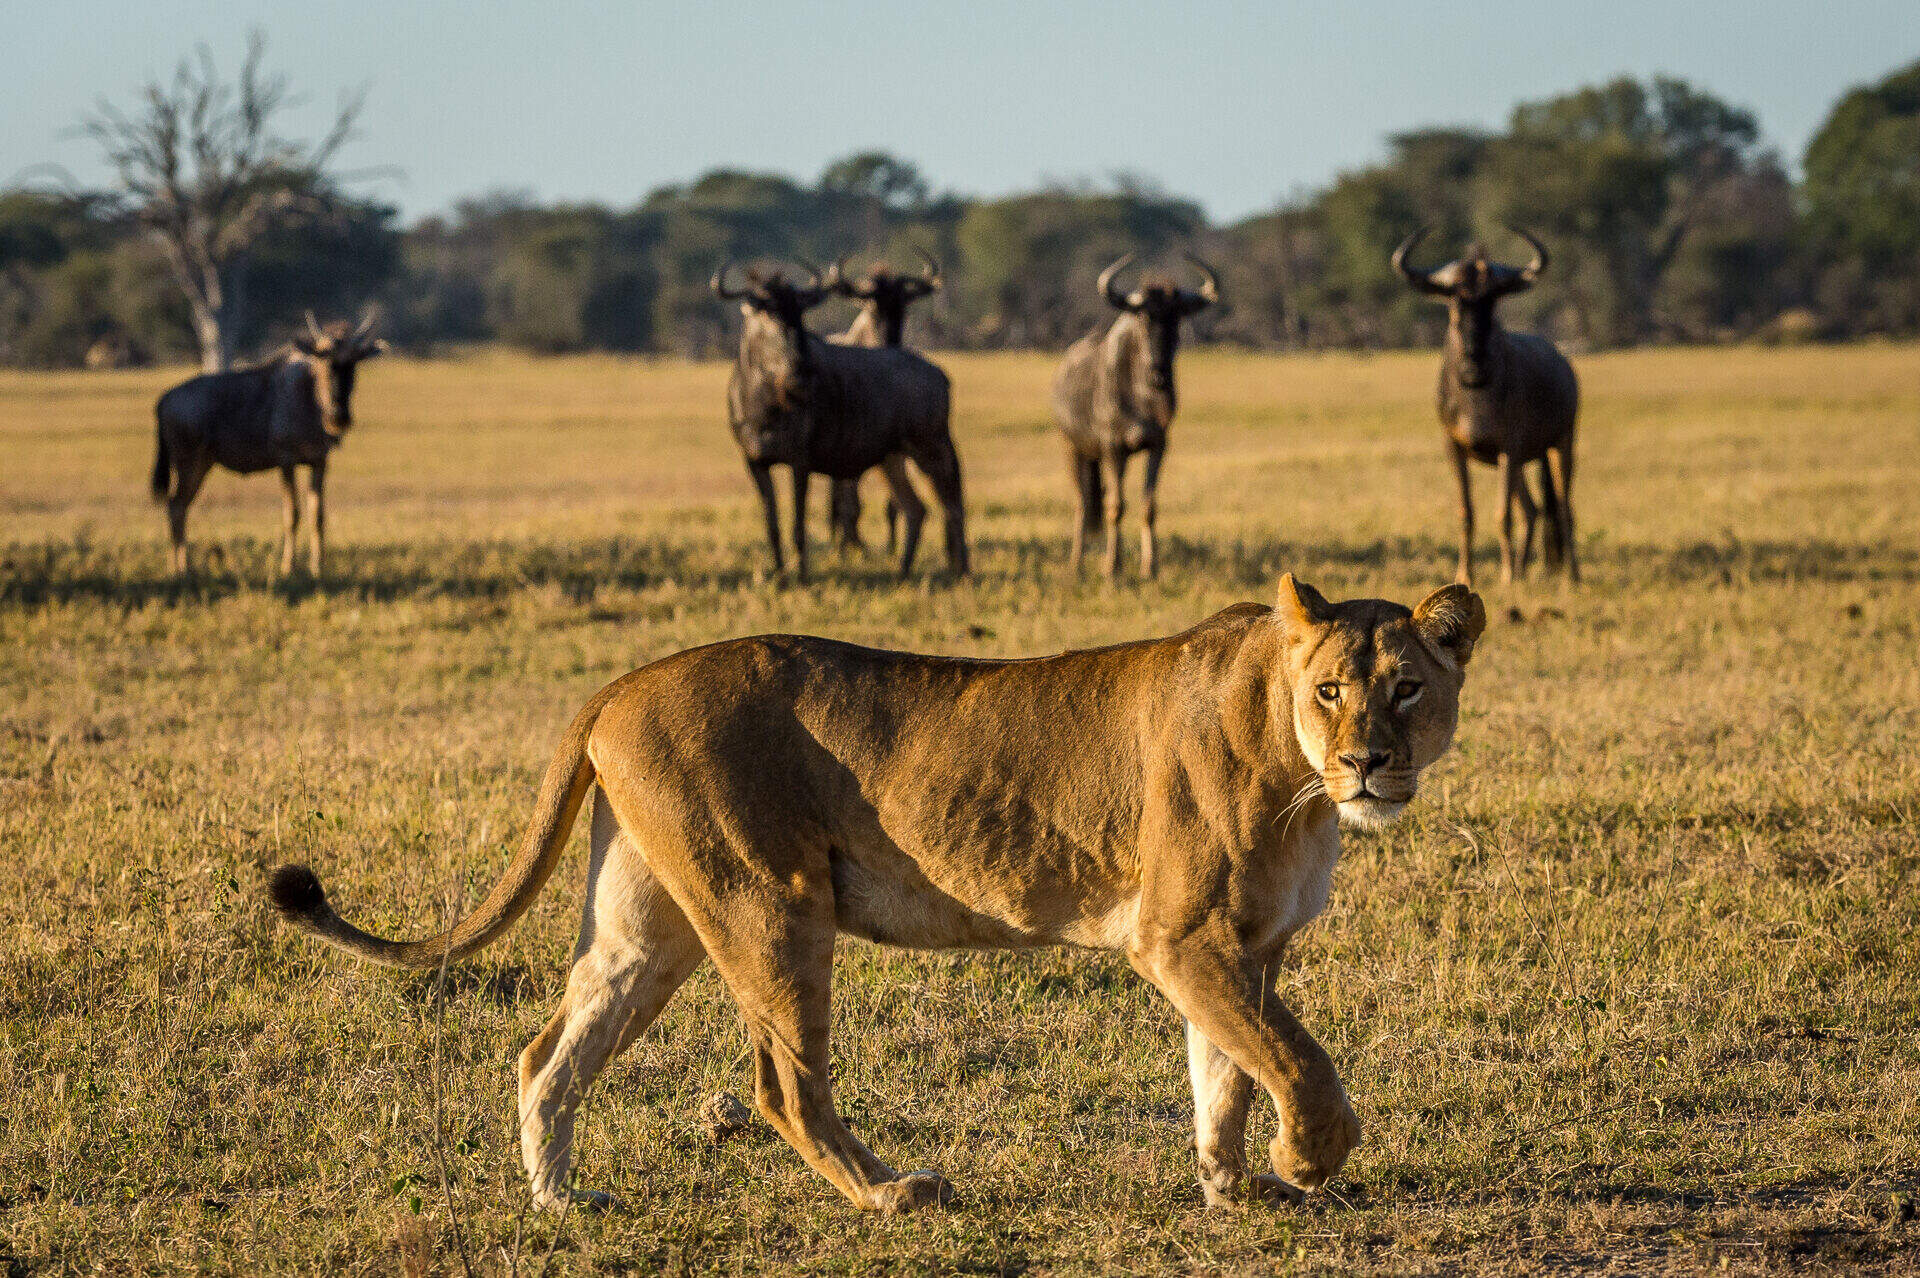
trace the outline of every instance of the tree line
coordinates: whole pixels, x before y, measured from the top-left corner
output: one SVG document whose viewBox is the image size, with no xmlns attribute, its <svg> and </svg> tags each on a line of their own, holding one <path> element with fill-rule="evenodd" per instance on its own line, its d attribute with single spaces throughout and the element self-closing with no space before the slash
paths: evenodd
<svg viewBox="0 0 1920 1278">
<path fill-rule="evenodd" d="M 1199 205 L 1137 177 L 982 199 L 939 191 L 910 161 L 882 152 L 851 154 L 810 180 L 723 168 L 652 192 L 633 208 L 543 203 L 521 192 L 490 193 L 408 226 L 336 164 L 360 111 L 351 101 L 322 140 L 302 144 L 272 132 L 286 81 L 261 72 L 259 42 L 231 85 L 203 59 L 148 89 L 128 114 L 105 104 L 83 123 L 119 175 L 109 191 L 23 189 L 0 195 L 0 362 L 35 367 L 199 357 L 209 367 L 284 339 L 307 310 L 342 316 L 377 301 L 387 335 L 412 348 L 492 341 L 535 352 L 612 351 L 714 354 L 725 346 L 730 318 L 706 284 L 723 258 L 826 262 L 845 254 L 915 270 L 922 249 L 939 258 L 947 281 L 940 303 L 916 311 L 916 343 L 944 348 L 1060 347 L 1106 317 L 1091 283 L 1101 267 L 1126 251 L 1170 263 L 1190 249 L 1218 264 L 1226 302 L 1202 319 L 1202 336 L 1261 348 L 1392 347 L 1436 342 L 1442 315 L 1405 288 L 1387 259 L 1413 228 L 1431 223 L 1433 253 L 1479 238 L 1508 257 L 1526 252 L 1501 228 L 1523 225 L 1552 246 L 1554 266 L 1512 317 L 1578 349 L 1663 341 L 1832 338 L 1920 331 L 1920 62 L 1842 96 L 1808 147 L 1797 183 L 1765 143 L 1754 114 L 1676 78 L 1621 79 L 1516 106 L 1502 131 L 1434 126 L 1391 136 L 1383 159 L 1233 225 L 1211 226 Z"/>
</svg>

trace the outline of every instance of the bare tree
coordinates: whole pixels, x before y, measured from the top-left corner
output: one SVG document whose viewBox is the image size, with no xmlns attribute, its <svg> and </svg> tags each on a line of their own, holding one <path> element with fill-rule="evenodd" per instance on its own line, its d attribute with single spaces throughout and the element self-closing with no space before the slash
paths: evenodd
<svg viewBox="0 0 1920 1278">
<path fill-rule="evenodd" d="M 328 165 L 351 135 L 364 101 L 364 91 L 343 97 L 329 130 L 314 143 L 287 138 L 276 130 L 275 119 L 296 102 L 285 75 L 264 73 L 265 35 L 254 31 L 236 81 L 221 80 L 205 44 L 178 65 L 170 84 L 150 80 L 130 115 L 102 98 L 80 128 L 99 145 L 113 168 L 130 211 L 156 238 L 190 307 L 205 372 L 223 371 L 231 362 L 253 247 L 274 226 L 321 211 L 326 204 Z"/>
</svg>

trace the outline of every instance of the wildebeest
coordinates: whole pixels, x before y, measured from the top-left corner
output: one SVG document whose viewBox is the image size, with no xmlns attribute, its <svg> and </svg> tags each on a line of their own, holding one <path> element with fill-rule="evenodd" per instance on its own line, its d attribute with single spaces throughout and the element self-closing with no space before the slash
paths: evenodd
<svg viewBox="0 0 1920 1278">
<path fill-rule="evenodd" d="M 846 279 L 843 260 L 830 264 L 826 278 L 829 287 L 841 295 L 863 302 L 861 310 L 847 330 L 828 339 L 838 344 L 869 347 L 902 347 L 906 313 L 911 304 L 939 290 L 944 284 L 939 262 L 924 250 L 919 251 L 925 265 L 919 276 L 893 272 L 885 262 L 874 265 L 862 279 Z M 858 480 L 835 480 L 831 486 L 830 522 L 841 550 L 865 546 L 859 532 L 861 505 Z M 899 510 L 890 499 L 887 506 L 888 552 L 895 550 L 898 532 Z"/>
<path fill-rule="evenodd" d="M 1449 321 L 1437 395 L 1438 416 L 1446 433 L 1459 487 L 1461 523 L 1458 581 L 1471 585 L 1474 519 L 1468 458 L 1499 467 L 1502 493 L 1500 532 L 1502 581 L 1508 583 L 1527 570 L 1538 511 L 1524 473 L 1526 463 L 1537 461 L 1547 524 L 1545 557 L 1549 570 L 1564 563 L 1571 581 L 1578 582 L 1571 492 L 1578 386 L 1569 362 L 1550 340 L 1537 334 L 1508 332 L 1494 315 L 1499 299 L 1530 287 L 1548 265 L 1548 252 L 1532 234 L 1510 228 L 1534 250 L 1532 260 L 1520 269 L 1492 262 L 1481 245 L 1472 244 L 1461 258 L 1428 272 L 1409 264 L 1408 255 L 1428 231 L 1424 227 L 1409 236 L 1392 255 L 1392 264 L 1416 290 L 1448 298 Z M 1513 507 L 1521 508 L 1525 522 L 1517 564 L 1512 535 Z"/>
<path fill-rule="evenodd" d="M 814 267 L 807 286 L 788 282 L 780 272 L 749 271 L 745 288 L 728 287 L 729 263 L 714 274 L 710 285 L 717 298 L 740 301 L 743 319 L 739 350 L 728 388 L 729 419 L 763 504 L 776 570 L 785 573 L 771 466 L 789 466 L 793 492 L 792 537 L 798 578 L 807 577 L 806 496 L 812 473 L 850 481 L 879 465 L 905 523 L 898 571 L 904 578 L 911 569 L 926 509 L 910 482 L 905 463 L 910 458 L 931 483 L 942 506 L 948 565 L 957 576 L 968 572 L 961 471 L 949 428 L 950 384 L 944 372 L 911 351 L 899 347 L 865 348 L 828 343 L 805 329 L 804 314 L 829 296 L 830 288 Z"/>
<path fill-rule="evenodd" d="M 1190 253 L 1185 255 L 1205 280 L 1199 292 L 1184 290 L 1165 277 L 1148 277 L 1132 293 L 1119 293 L 1114 280 L 1135 256 L 1127 254 L 1101 272 L 1096 285 L 1107 302 L 1122 313 L 1103 333 L 1095 330 L 1069 347 L 1053 383 L 1053 409 L 1063 434 L 1080 504 L 1080 517 L 1074 531 L 1072 565 L 1078 571 L 1089 535 L 1097 530 L 1104 508 L 1107 576 L 1117 576 L 1120 563 L 1119 527 L 1124 508 L 1122 486 L 1128 459 L 1136 452 L 1146 453 L 1142 517 L 1142 561 L 1147 576 L 1158 572 L 1155 536 L 1157 483 L 1176 403 L 1173 368 L 1181 320 L 1219 301 L 1218 275 L 1204 262 Z"/>
<path fill-rule="evenodd" d="M 844 344 L 872 347 L 902 345 L 906 312 L 912 303 L 943 288 L 943 277 L 938 261 L 923 250 L 918 250 L 925 264 L 918 276 L 893 272 L 886 263 L 877 264 L 863 279 L 847 279 L 843 273 L 843 261 L 830 266 L 826 279 L 830 287 L 839 294 L 863 302 L 862 310 L 847 330 L 833 339 Z"/>
<path fill-rule="evenodd" d="M 310 526 L 309 572 L 320 576 L 324 547 L 324 481 L 328 456 L 353 425 L 351 402 L 359 362 L 388 350 L 386 341 L 371 337 L 376 316 L 369 310 L 357 327 L 338 322 L 322 329 L 309 311 L 306 329 L 282 355 L 252 368 L 197 376 L 165 392 L 156 404 L 157 448 L 151 478 L 151 495 L 167 506 L 172 546 L 171 567 L 176 577 L 187 573 L 186 514 L 211 468 L 217 464 L 244 475 L 278 467 L 285 496 L 280 573 L 291 574 L 302 499 L 297 472 L 305 467 L 305 498 Z"/>
</svg>

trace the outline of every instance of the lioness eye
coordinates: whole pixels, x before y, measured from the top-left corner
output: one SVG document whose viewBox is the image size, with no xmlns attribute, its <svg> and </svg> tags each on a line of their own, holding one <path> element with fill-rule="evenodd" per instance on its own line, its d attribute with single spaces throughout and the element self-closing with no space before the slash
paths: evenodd
<svg viewBox="0 0 1920 1278">
<path fill-rule="evenodd" d="M 1404 703 L 1413 699 L 1421 691 L 1421 684 L 1416 681 L 1408 680 L 1402 680 L 1395 687 L 1393 696 L 1395 701 Z"/>
<path fill-rule="evenodd" d="M 1332 682 L 1319 684 L 1317 694 L 1322 703 L 1333 704 L 1339 700 L 1341 693 L 1341 688 L 1339 684 Z"/>
</svg>

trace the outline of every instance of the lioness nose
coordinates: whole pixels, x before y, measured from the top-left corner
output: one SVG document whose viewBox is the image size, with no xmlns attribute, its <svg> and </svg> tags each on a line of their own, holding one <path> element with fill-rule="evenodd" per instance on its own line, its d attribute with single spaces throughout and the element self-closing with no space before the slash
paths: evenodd
<svg viewBox="0 0 1920 1278">
<path fill-rule="evenodd" d="M 1370 751 L 1363 754 L 1358 752 L 1343 753 L 1340 758 L 1356 775 L 1362 778 L 1387 763 L 1389 758 L 1387 753 L 1380 751 Z"/>
</svg>

